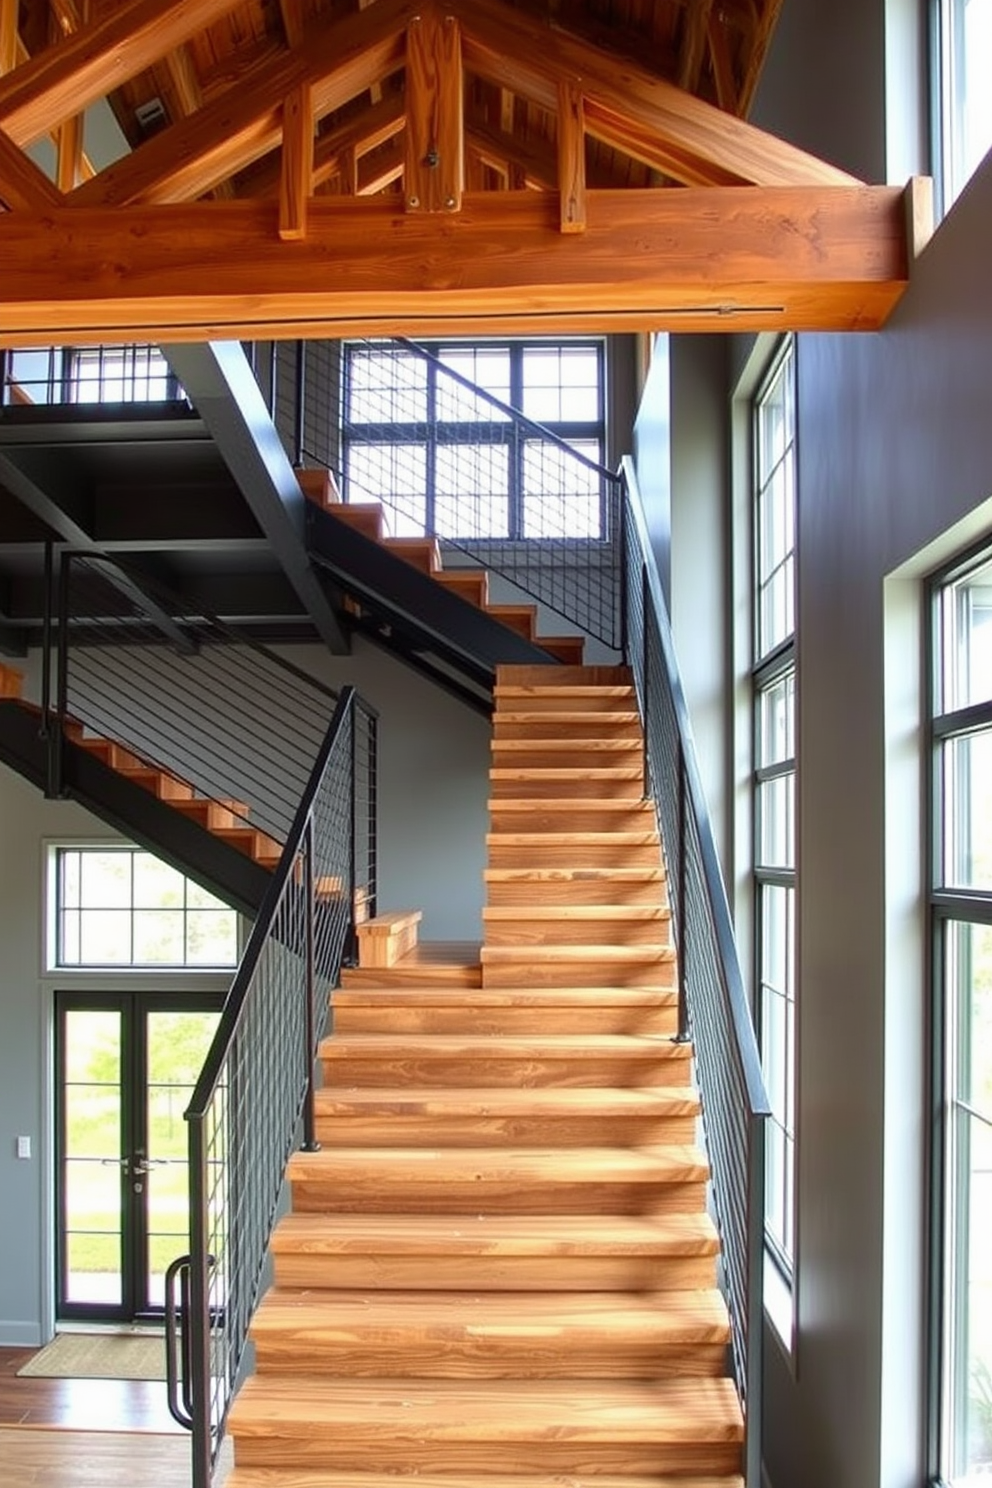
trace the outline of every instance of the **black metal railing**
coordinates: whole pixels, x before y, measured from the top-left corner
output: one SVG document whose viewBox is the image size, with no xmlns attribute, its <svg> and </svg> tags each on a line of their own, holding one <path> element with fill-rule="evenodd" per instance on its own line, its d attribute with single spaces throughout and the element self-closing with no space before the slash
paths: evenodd
<svg viewBox="0 0 992 1488">
<path fill-rule="evenodd" d="M 47 629 L 56 651 L 55 698 L 47 697 L 50 669 L 46 666 L 44 707 L 46 723 L 54 717 L 114 742 L 223 805 L 281 845 L 286 839 L 337 701 L 337 694 L 278 654 L 149 579 L 136 568 L 94 553 L 66 549 L 60 555 Z M 64 728 L 51 728 L 51 792 L 59 795 Z"/>
<path fill-rule="evenodd" d="M 330 997 L 353 934 L 356 904 L 375 914 L 377 716 L 350 687 L 343 691 L 289 833 L 282 858 L 248 944 L 187 1112 L 190 1180 L 190 1252 L 178 1265 L 172 1282 L 168 1324 L 170 1409 L 193 1433 L 193 1488 L 209 1488 L 229 1406 L 242 1373 L 249 1323 L 262 1286 L 269 1237 L 279 1210 L 286 1162 L 297 1145 L 315 1146 L 313 1103 L 315 1057 L 327 1019 Z"/>
<path fill-rule="evenodd" d="M 621 619 L 617 578 L 620 546 L 620 481 L 601 464 L 601 439 L 595 429 L 571 443 L 469 380 L 440 357 L 408 340 L 347 343 L 344 372 L 341 480 L 346 501 L 380 501 L 390 536 L 433 536 L 460 555 L 461 563 L 479 564 L 612 648 L 619 648 Z"/>
<path fill-rule="evenodd" d="M 763 1308 L 765 1123 L 770 1110 L 709 814 L 703 792 L 664 598 L 630 462 L 625 462 L 626 491 L 624 522 L 625 655 L 634 675 L 644 724 L 646 777 L 655 804 L 664 848 L 679 975 L 679 1036 L 692 1038 L 712 1180 L 712 1200 L 721 1240 L 724 1291 L 730 1316 L 734 1373 L 746 1413 L 746 1488 L 759 1488 L 761 1477 L 761 1384 Z"/>
</svg>

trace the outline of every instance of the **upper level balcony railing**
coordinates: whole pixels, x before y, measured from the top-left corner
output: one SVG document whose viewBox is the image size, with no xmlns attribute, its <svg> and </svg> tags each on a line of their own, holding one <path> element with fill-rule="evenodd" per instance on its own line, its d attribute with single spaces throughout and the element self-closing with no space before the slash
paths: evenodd
<svg viewBox="0 0 992 1488">
<path fill-rule="evenodd" d="M 50 406 L 112 403 L 156 403 L 183 400 L 184 394 L 158 346 L 147 344 L 121 346 L 57 347 L 0 351 L 0 403 L 4 406 Z"/>
</svg>

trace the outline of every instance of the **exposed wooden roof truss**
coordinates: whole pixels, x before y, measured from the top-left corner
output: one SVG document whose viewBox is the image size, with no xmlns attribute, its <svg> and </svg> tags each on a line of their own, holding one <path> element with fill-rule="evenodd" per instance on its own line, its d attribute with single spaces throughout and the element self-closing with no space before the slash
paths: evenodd
<svg viewBox="0 0 992 1488">
<path fill-rule="evenodd" d="M 867 186 L 744 121 L 782 0 L 569 0 L 239 0 L 0 0 L 0 337 L 12 345 L 71 335 L 189 340 L 220 334 L 262 335 L 644 328 L 876 327 L 902 292 L 927 216 L 925 187 L 913 184 L 909 219 L 901 190 Z M 82 110 L 106 97 L 130 148 L 99 170 L 83 149 Z M 41 170 L 32 148 L 45 139 L 54 146 L 54 169 Z"/>
</svg>

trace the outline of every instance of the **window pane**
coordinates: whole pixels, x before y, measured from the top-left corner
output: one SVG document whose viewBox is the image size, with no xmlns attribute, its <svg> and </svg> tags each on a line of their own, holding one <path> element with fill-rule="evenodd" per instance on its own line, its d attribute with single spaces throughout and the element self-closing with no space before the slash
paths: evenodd
<svg viewBox="0 0 992 1488">
<path fill-rule="evenodd" d="M 439 353 L 440 362 L 504 403 L 510 403 L 510 353 L 508 347 L 469 347 L 442 348 Z M 478 399 L 454 379 L 439 373 L 437 378 L 436 415 L 440 422 L 506 422 L 507 417 L 485 399 Z"/>
<path fill-rule="evenodd" d="M 548 441 L 527 440 L 523 450 L 524 536 L 530 538 L 599 538 L 602 528 L 600 478 L 597 470 L 569 459 L 558 445 Z M 599 458 L 598 446 L 592 441 L 577 441 L 571 446 L 592 461 Z"/>
<path fill-rule="evenodd" d="M 134 858 L 134 906 L 145 908 L 182 908 L 184 899 L 184 876 L 174 868 L 146 853 L 135 853 Z"/>
<path fill-rule="evenodd" d="M 791 772 L 760 784 L 758 788 L 759 850 L 758 864 L 764 868 L 793 868 L 795 863 L 795 839 L 794 806 L 795 778 Z"/>
<path fill-rule="evenodd" d="M 944 882 L 948 887 L 992 890 L 992 730 L 949 740 L 942 746 L 944 829 Z"/>
<path fill-rule="evenodd" d="M 599 421 L 599 354 L 594 347 L 536 347 L 525 349 L 523 359 L 523 413 L 538 423 L 584 422 L 593 423 Z"/>
<path fill-rule="evenodd" d="M 184 914 L 181 910 L 136 910 L 133 917 L 134 941 L 133 957 L 136 964 L 161 964 L 182 965 L 184 960 Z"/>
<path fill-rule="evenodd" d="M 509 456 L 507 446 L 501 442 L 498 446 L 487 444 L 458 444 L 441 446 L 437 451 L 435 514 L 435 533 L 442 537 L 467 539 L 509 535 Z"/>
<path fill-rule="evenodd" d="M 80 902 L 85 909 L 110 908 L 129 905 L 131 900 L 131 853 L 127 851 L 94 851 L 80 853 Z"/>
<path fill-rule="evenodd" d="M 131 933 L 131 916 L 129 910 L 85 910 L 81 916 L 80 953 L 80 964 L 93 966 L 123 964 L 130 964 L 132 960 Z"/>
<path fill-rule="evenodd" d="M 758 660 L 766 656 L 794 633 L 795 467 L 794 352 L 790 341 L 780 364 L 756 402 L 754 413 L 755 466 L 755 508 L 754 521 L 756 648 Z"/>
<path fill-rule="evenodd" d="M 427 396 L 428 364 L 415 354 L 391 347 L 350 348 L 348 363 L 348 394 L 347 421 L 354 424 L 390 424 L 424 422 L 428 415 Z"/>
<path fill-rule="evenodd" d="M 945 206 L 950 204 L 979 164 L 992 143 L 992 97 L 988 85 L 988 63 L 992 53 L 992 0 L 942 0 L 942 118 L 944 142 Z"/>
<path fill-rule="evenodd" d="M 758 896 L 761 976 L 760 1000 L 762 1065 L 772 1111 L 766 1138 L 766 1228 L 773 1245 L 784 1260 L 791 1263 L 793 1248 L 793 1220 L 795 1073 L 794 921 L 795 891 L 790 887 L 762 884 Z"/>
<path fill-rule="evenodd" d="M 238 959 L 237 934 L 237 918 L 234 911 L 226 908 L 219 911 L 192 911 L 188 914 L 186 924 L 186 964 L 194 965 L 235 966 Z"/>
<path fill-rule="evenodd" d="M 758 707 L 758 737 L 757 760 L 759 768 L 786 762 L 795 756 L 795 671 L 791 669 L 759 692 Z"/>
<path fill-rule="evenodd" d="M 391 444 L 376 445 L 349 445 L 346 472 L 346 494 L 349 501 L 383 501 L 387 529 L 392 536 L 423 535 L 426 518 L 427 464 L 426 450 L 423 445 Z"/>
<path fill-rule="evenodd" d="M 940 694 L 939 711 L 946 713 L 992 700 L 992 563 L 986 563 L 981 568 L 942 590 L 939 607 L 940 639 L 940 663 L 938 681 Z"/>
</svg>

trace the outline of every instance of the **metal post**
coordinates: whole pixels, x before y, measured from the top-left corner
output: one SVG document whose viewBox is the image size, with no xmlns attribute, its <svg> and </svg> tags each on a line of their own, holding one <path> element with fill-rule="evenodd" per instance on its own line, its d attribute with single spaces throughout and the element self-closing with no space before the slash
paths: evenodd
<svg viewBox="0 0 992 1488">
<path fill-rule="evenodd" d="M 377 824 L 378 812 L 377 789 L 377 745 L 378 721 L 376 716 L 371 714 L 367 716 L 369 797 L 368 818 L 368 864 L 369 870 L 368 901 L 370 918 L 377 914 Z"/>
<path fill-rule="evenodd" d="M 764 1206 L 765 1174 L 765 1121 L 763 1117 L 751 1115 L 748 1128 L 747 1289 L 746 1314 L 746 1378 L 744 1382 L 745 1410 L 745 1488 L 761 1488 L 762 1478 L 763 1330 Z"/>
<path fill-rule="evenodd" d="M 203 1121 L 196 1119 L 189 1122 L 189 1144 L 191 1272 L 190 1279 L 190 1316 L 183 1320 L 183 1331 L 190 1334 L 188 1355 L 184 1350 L 184 1358 L 189 1361 L 191 1377 L 188 1386 L 188 1399 L 192 1421 L 192 1488 L 211 1488 L 213 1452 L 212 1408 L 208 1277 L 212 1260 L 207 1251 L 207 1208 L 208 1176 Z"/>
<path fill-rule="evenodd" d="M 51 704 L 51 649 L 53 586 L 53 545 L 51 540 L 46 540 L 44 548 L 44 594 L 42 656 L 42 708 L 40 734 L 41 739 L 49 739 Z"/>
<path fill-rule="evenodd" d="M 357 710 L 353 694 L 349 706 L 350 738 L 349 776 L 350 794 L 349 879 L 350 926 L 346 959 L 352 965 L 357 963 L 356 894 L 357 890 L 357 834 L 358 830 L 357 813 L 358 808 L 357 793 Z M 375 913 L 370 909 L 369 914 Z"/>
<path fill-rule="evenodd" d="M 643 792 L 645 800 L 652 794 L 649 747 L 649 705 L 650 701 L 649 674 L 647 650 L 648 642 L 648 617 L 650 613 L 650 590 L 647 565 L 642 562 L 641 569 L 641 646 L 643 759 Z"/>
<path fill-rule="evenodd" d="M 296 343 L 296 391 L 294 411 L 294 467 L 298 469 L 302 467 L 304 450 L 305 414 L 305 357 L 306 343 L 301 340 Z"/>
<path fill-rule="evenodd" d="M 628 594 L 628 571 L 627 512 L 626 505 L 629 498 L 625 485 L 621 485 L 616 506 L 617 516 L 617 532 L 614 539 L 617 545 L 619 569 L 619 645 L 622 658 L 627 662 L 629 641 L 628 622 L 629 599 Z"/>
<path fill-rule="evenodd" d="M 687 977 L 688 937 L 686 919 L 687 835 L 687 803 L 686 774 L 684 750 L 680 742 L 678 750 L 678 836 L 679 852 L 677 898 L 677 919 L 676 936 L 678 975 L 678 1030 L 675 1041 L 681 1043 L 690 1042 L 687 996 Z"/>
<path fill-rule="evenodd" d="M 56 726 L 52 733 L 52 743 L 50 756 L 49 793 L 51 797 L 58 798 L 62 796 L 63 776 L 64 729 L 68 710 L 68 643 L 69 583 L 72 554 L 64 551 L 60 554 L 57 653 L 57 709 Z"/>
<path fill-rule="evenodd" d="M 313 864 L 314 856 L 314 826 L 311 812 L 305 831 L 304 880 L 306 959 L 305 990 L 306 1003 L 304 1024 L 305 1032 L 306 1087 L 303 1110 L 303 1150 L 311 1152 L 318 1151 L 320 1146 L 315 1133 L 315 1103 L 314 1080 L 315 1054 L 315 1026 L 314 1005 L 316 986 L 315 951 L 314 880 Z"/>
</svg>

